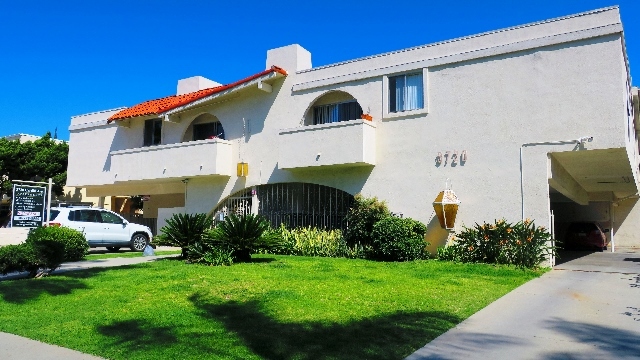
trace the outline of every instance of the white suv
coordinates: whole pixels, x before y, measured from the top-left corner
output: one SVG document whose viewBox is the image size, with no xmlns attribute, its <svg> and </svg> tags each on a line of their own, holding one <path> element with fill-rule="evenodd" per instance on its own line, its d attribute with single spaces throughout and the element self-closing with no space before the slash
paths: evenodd
<svg viewBox="0 0 640 360">
<path fill-rule="evenodd" d="M 134 251 L 143 251 L 152 238 L 152 233 L 149 227 L 137 224 L 130 223 L 114 212 L 103 209 L 96 208 L 76 207 L 53 207 L 51 211 L 49 226 L 65 226 L 83 232 L 91 248 L 98 247 L 105 247 L 111 251 L 117 251 L 122 247 L 129 247 Z"/>
</svg>

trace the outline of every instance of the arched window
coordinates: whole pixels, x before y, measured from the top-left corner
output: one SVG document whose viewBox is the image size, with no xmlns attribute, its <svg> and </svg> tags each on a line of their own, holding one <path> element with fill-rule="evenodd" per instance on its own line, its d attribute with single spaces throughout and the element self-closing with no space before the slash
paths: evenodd
<svg viewBox="0 0 640 360">
<path fill-rule="evenodd" d="M 347 93 L 342 91 L 332 91 L 318 98 L 311 107 L 306 115 L 305 120 L 305 125 L 313 125 L 338 122 L 359 119 L 363 113 L 361 106 L 354 97 Z"/>
<path fill-rule="evenodd" d="M 309 226 L 326 229 L 346 229 L 346 215 L 353 202 L 353 195 L 338 189 L 321 185 L 306 183 L 279 183 L 260 185 L 256 186 L 256 197 L 252 196 L 252 189 L 245 189 L 234 194 L 223 201 L 214 209 L 213 214 L 215 221 L 221 221 L 226 216 L 232 213 L 239 215 L 250 213 L 252 209 L 256 209 L 253 203 L 254 199 L 258 199 L 257 213 L 265 217 L 270 223 L 272 227 L 278 227 L 282 224 L 289 228 L 304 227 Z"/>
<path fill-rule="evenodd" d="M 193 120 L 187 129 L 183 138 L 183 142 L 218 138 L 225 139 L 225 134 L 221 123 L 216 117 L 210 114 L 201 114 Z"/>
</svg>

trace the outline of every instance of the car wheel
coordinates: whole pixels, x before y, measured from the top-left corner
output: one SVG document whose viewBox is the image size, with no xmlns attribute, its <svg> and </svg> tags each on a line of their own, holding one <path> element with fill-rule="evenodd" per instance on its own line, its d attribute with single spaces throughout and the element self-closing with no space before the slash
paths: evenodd
<svg viewBox="0 0 640 360">
<path fill-rule="evenodd" d="M 148 242 L 148 239 L 146 235 L 138 233 L 139 234 L 134 234 L 131 241 L 131 250 L 136 251 L 144 251 L 145 248 Z"/>
<path fill-rule="evenodd" d="M 108 251 L 115 252 L 119 251 L 120 247 L 106 247 Z"/>
</svg>

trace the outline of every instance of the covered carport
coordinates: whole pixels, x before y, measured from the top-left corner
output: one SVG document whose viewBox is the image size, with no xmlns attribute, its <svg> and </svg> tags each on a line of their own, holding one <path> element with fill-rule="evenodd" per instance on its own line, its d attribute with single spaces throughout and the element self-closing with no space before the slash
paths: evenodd
<svg viewBox="0 0 640 360">
<path fill-rule="evenodd" d="M 596 222 L 605 230 L 609 243 L 608 250 L 613 252 L 618 244 L 627 245 L 639 244 L 637 233 L 638 224 L 635 207 L 638 197 L 638 187 L 626 148 L 615 148 L 584 151 L 549 152 L 549 205 L 552 221 L 552 229 L 556 239 L 564 240 L 570 224 L 576 222 Z M 623 232 L 625 241 L 617 243 L 619 230 Z"/>
</svg>

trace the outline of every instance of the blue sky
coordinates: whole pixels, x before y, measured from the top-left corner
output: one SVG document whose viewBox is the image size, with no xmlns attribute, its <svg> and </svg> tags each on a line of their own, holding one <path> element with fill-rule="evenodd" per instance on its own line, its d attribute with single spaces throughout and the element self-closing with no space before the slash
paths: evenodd
<svg viewBox="0 0 640 360">
<path fill-rule="evenodd" d="M 632 76 L 636 74 L 634 85 L 640 85 L 640 0 L 513 1 L 374 1 L 244 1 L 144 0 L 20 1 L 0 0 L 0 106 L 1 136 L 19 133 L 42 135 L 57 128 L 59 138 L 68 140 L 70 116 L 122 106 L 130 106 L 143 101 L 174 94 L 178 79 L 200 75 L 225 84 L 264 70 L 267 49 L 297 43 L 311 51 L 314 67 L 375 54 L 614 5 L 620 6 Z"/>
</svg>

